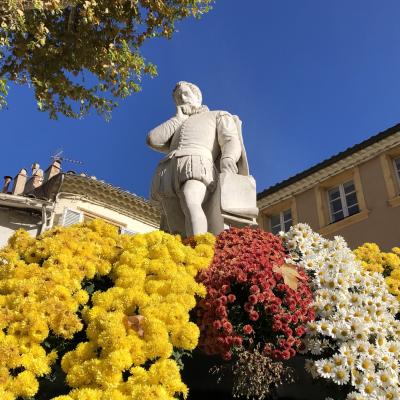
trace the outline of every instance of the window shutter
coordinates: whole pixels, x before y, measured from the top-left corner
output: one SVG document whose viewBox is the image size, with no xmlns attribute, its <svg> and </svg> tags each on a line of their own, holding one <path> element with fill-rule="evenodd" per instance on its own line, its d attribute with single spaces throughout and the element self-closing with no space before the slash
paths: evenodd
<svg viewBox="0 0 400 400">
<path fill-rule="evenodd" d="M 83 214 L 80 212 L 66 208 L 64 210 L 61 226 L 68 226 L 79 223 L 79 222 L 83 221 Z"/>
<path fill-rule="evenodd" d="M 131 230 L 121 227 L 120 230 L 120 234 L 134 235 L 138 233 L 138 232 Z"/>
<path fill-rule="evenodd" d="M 397 159 L 393 159 L 394 166 L 396 174 L 396 176 L 398 180 L 399 183 L 400 181 L 400 158 L 395 158 Z"/>
</svg>

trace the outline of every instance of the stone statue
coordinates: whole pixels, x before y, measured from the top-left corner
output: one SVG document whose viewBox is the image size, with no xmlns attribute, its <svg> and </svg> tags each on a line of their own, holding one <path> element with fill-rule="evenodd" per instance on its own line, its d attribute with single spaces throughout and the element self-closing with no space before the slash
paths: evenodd
<svg viewBox="0 0 400 400">
<path fill-rule="evenodd" d="M 161 203 L 162 215 L 161 228 L 172 233 L 178 233 L 185 237 L 207 232 L 218 234 L 224 229 L 224 220 L 221 209 L 221 193 L 220 176 L 235 177 L 238 173 L 244 178 L 250 178 L 241 132 L 241 124 L 239 118 L 224 111 L 210 111 L 207 106 L 202 105 L 202 93 L 196 85 L 182 81 L 177 84 L 173 91 L 173 98 L 176 105 L 176 115 L 149 132 L 146 143 L 153 149 L 166 154 L 157 167 L 152 183 L 151 200 Z M 255 182 L 251 185 L 254 192 L 250 206 L 251 212 L 241 213 L 247 217 L 254 217 L 258 211 L 255 202 Z M 232 193 L 232 187 L 226 198 L 234 197 L 241 193 Z M 239 215 L 244 209 L 239 207 Z"/>
</svg>

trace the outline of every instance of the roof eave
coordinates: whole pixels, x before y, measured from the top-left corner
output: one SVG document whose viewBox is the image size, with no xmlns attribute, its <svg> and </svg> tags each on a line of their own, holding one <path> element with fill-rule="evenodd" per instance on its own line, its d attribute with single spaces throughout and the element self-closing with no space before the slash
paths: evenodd
<svg viewBox="0 0 400 400">
<path fill-rule="evenodd" d="M 354 154 L 399 132 L 400 130 L 400 123 L 371 137 L 362 142 L 355 145 L 323 161 L 309 168 L 304 171 L 293 176 L 270 187 L 257 194 L 257 200 L 261 200 L 266 197 L 305 178 L 346 158 Z"/>
</svg>

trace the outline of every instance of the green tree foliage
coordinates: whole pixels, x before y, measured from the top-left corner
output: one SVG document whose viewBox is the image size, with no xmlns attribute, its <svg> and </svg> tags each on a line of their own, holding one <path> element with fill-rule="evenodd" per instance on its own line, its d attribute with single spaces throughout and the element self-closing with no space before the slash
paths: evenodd
<svg viewBox="0 0 400 400">
<path fill-rule="evenodd" d="M 209 10 L 212 0 L 0 0 L 0 108 L 5 107 L 6 83 L 11 82 L 30 85 L 34 90 L 39 109 L 48 112 L 51 118 L 57 118 L 59 114 L 79 119 L 93 109 L 106 118 L 109 117 L 119 98 L 124 98 L 141 89 L 140 83 L 144 75 L 154 76 L 158 73 L 154 65 L 146 61 L 140 52 L 140 48 L 147 39 L 157 37 L 172 38 L 175 22 L 191 16 L 198 17 Z"/>
<path fill-rule="evenodd" d="M 0 79 L 0 110 L 4 108 L 5 107 L 7 103 L 6 101 L 6 97 L 8 93 L 7 89 L 6 80 L 2 79 Z"/>
</svg>

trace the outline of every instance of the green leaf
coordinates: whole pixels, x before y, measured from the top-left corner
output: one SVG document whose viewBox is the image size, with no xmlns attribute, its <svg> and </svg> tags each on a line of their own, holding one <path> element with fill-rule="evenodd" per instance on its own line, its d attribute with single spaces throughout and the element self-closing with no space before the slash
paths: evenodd
<svg viewBox="0 0 400 400">
<path fill-rule="evenodd" d="M 6 97 L 8 94 L 8 88 L 5 79 L 0 79 L 0 110 L 1 110 L 7 107 L 7 102 Z"/>
<path fill-rule="evenodd" d="M 87 291 L 88 294 L 92 294 L 93 293 L 95 289 L 95 285 L 92 283 L 88 285 L 83 288 Z"/>
</svg>

